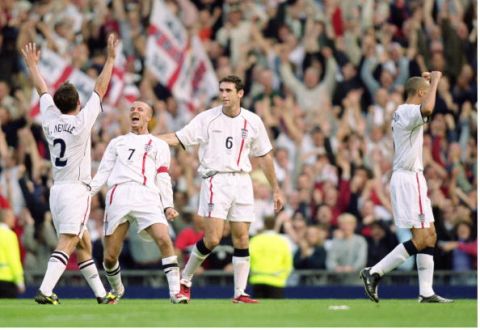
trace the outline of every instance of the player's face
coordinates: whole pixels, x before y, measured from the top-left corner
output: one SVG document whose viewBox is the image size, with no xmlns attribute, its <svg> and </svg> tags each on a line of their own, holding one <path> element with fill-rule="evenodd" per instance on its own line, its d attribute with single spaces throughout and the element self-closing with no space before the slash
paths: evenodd
<svg viewBox="0 0 480 330">
<path fill-rule="evenodd" d="M 130 108 L 130 113 L 131 127 L 136 129 L 140 129 L 146 127 L 151 118 L 150 108 L 149 107 L 146 103 L 137 101 L 138 102 L 134 102 Z"/>
<path fill-rule="evenodd" d="M 239 91 L 237 91 L 234 83 L 228 82 L 222 82 L 219 87 L 220 96 L 224 107 L 231 107 L 236 106 L 240 104 L 240 100 L 243 95 L 243 90 Z"/>
</svg>

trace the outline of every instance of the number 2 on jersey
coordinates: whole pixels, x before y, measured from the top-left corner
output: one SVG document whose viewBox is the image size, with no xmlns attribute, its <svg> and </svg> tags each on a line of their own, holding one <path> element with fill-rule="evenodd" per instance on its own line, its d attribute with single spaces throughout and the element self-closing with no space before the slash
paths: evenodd
<svg viewBox="0 0 480 330">
<path fill-rule="evenodd" d="M 53 143 L 55 147 L 58 143 L 60 146 L 60 152 L 59 157 L 56 157 L 55 160 L 55 166 L 58 167 L 63 167 L 67 165 L 67 159 L 61 159 L 65 156 L 66 148 L 66 144 L 64 140 L 59 138 L 55 139 L 54 139 Z"/>
</svg>

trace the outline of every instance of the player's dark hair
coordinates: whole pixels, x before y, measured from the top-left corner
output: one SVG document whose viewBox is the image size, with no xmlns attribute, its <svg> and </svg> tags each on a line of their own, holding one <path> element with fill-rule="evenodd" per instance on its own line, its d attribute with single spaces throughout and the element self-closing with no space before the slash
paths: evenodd
<svg viewBox="0 0 480 330">
<path fill-rule="evenodd" d="M 60 86 L 55 92 L 53 98 L 54 102 L 56 106 L 63 114 L 67 114 L 76 110 L 79 100 L 79 95 L 74 85 L 73 85 L 67 81 Z"/>
<path fill-rule="evenodd" d="M 219 85 L 220 84 L 223 82 L 233 83 L 234 84 L 237 91 L 237 92 L 244 89 L 244 85 L 241 79 L 237 76 L 233 75 L 230 75 L 223 78 L 219 81 Z"/>
</svg>

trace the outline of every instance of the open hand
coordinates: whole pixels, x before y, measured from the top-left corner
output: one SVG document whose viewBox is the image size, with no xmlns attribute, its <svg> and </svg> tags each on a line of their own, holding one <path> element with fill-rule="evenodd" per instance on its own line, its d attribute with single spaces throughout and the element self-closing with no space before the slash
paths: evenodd
<svg viewBox="0 0 480 330">
<path fill-rule="evenodd" d="M 107 56 L 111 58 L 115 58 L 116 54 L 116 50 L 119 43 L 119 41 L 115 34 L 113 33 L 111 33 L 108 38 L 107 43 Z"/>
<path fill-rule="evenodd" d="M 39 61 L 40 57 L 40 50 L 37 50 L 36 45 L 35 43 L 27 43 L 21 50 L 23 56 L 27 65 L 27 66 L 32 67 L 37 65 Z"/>
</svg>

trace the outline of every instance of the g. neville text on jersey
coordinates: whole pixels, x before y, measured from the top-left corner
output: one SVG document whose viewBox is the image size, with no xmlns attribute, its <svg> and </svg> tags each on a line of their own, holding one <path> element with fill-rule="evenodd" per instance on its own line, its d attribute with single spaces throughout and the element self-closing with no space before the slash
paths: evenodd
<svg viewBox="0 0 480 330">
<path fill-rule="evenodd" d="M 73 131 L 75 128 L 76 127 L 70 124 L 66 123 L 64 124 L 58 124 L 54 126 L 54 131 L 55 133 L 66 132 L 72 134 L 73 134 Z"/>
</svg>

